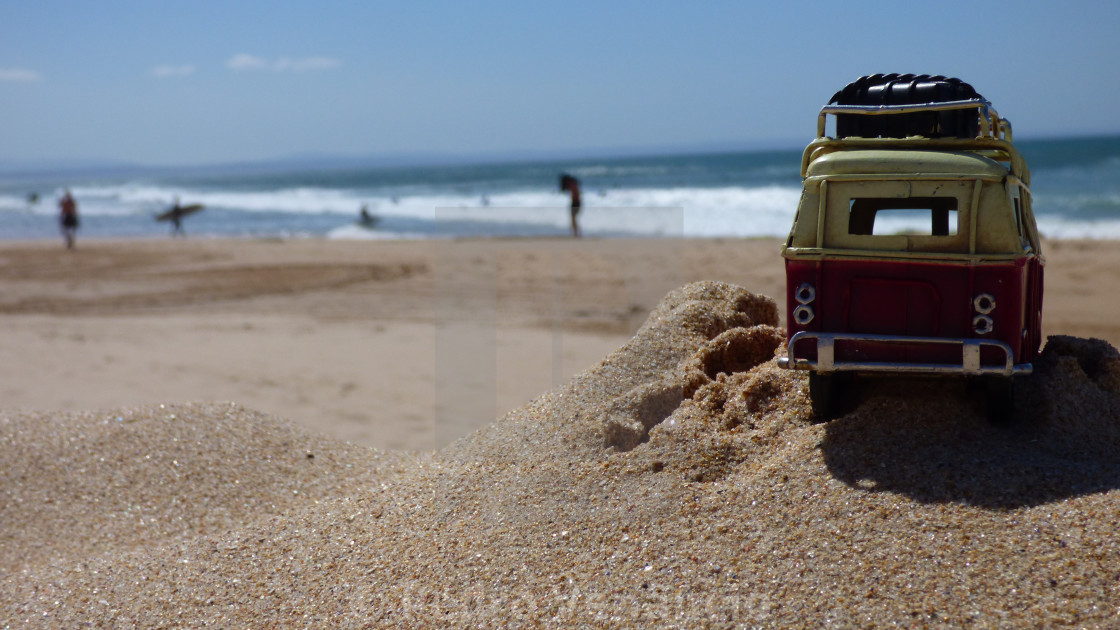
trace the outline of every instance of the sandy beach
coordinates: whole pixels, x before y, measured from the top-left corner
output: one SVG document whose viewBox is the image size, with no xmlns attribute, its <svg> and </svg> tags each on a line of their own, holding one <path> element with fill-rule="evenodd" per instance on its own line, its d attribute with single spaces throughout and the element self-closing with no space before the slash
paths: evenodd
<svg viewBox="0 0 1120 630">
<path fill-rule="evenodd" d="M 3 355 L 20 358 L 0 367 L 0 395 L 4 408 L 78 411 L 132 405 L 224 400 L 288 418 L 315 430 L 364 445 L 393 449 L 429 449 L 441 446 L 526 403 L 592 365 L 625 342 L 666 292 L 697 279 L 750 282 L 772 295 L 783 283 L 775 241 L 569 240 L 517 239 L 427 242 L 170 240 L 86 241 L 75 252 L 63 252 L 54 242 L 0 246 L 0 313 L 7 325 Z"/>
<path fill-rule="evenodd" d="M 0 243 L 0 357 L 0 627 L 140 626 L 597 627 L 875 626 L 1109 626 L 1120 614 L 1120 540 L 1113 531 L 1120 500 L 1120 323 L 1113 313 L 1120 296 L 1120 241 L 1048 241 L 1043 333 L 1052 337 L 1019 403 L 1021 423 L 993 428 L 959 383 L 875 383 L 855 411 L 826 425 L 810 423 L 805 376 L 777 369 L 773 359 L 785 325 L 773 300 L 785 294 L 782 262 L 775 239 L 502 239 L 411 242 L 296 240 L 171 239 L 82 241 L 70 252 L 56 242 Z"/>
</svg>

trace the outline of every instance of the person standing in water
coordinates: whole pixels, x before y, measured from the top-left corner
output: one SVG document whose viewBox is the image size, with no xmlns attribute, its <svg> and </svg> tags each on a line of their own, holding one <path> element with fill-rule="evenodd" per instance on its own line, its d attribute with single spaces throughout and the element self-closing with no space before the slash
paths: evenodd
<svg viewBox="0 0 1120 630">
<path fill-rule="evenodd" d="M 79 223 L 77 204 L 71 194 L 70 190 L 66 189 L 63 196 L 59 201 L 60 215 L 60 225 L 67 248 L 72 249 L 75 244 L 76 233 Z"/>
<path fill-rule="evenodd" d="M 560 177 L 560 190 L 569 192 L 571 199 L 570 207 L 572 236 L 579 237 L 580 233 L 577 218 L 582 206 L 579 181 L 573 176 L 563 172 Z"/>
</svg>

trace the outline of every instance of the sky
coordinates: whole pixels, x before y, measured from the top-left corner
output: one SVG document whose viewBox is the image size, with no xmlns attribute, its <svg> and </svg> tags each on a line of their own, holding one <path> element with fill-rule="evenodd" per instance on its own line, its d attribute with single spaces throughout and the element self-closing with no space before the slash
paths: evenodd
<svg viewBox="0 0 1120 630">
<path fill-rule="evenodd" d="M 968 81 L 1013 122 L 1017 139 L 1120 133 L 1120 1 L 1001 1 L 689 2 L 570 0 L 564 2 L 318 1 L 69 2 L 0 0 L 0 163 L 107 160 L 157 166 L 193 165 L 315 156 L 550 154 L 667 148 L 799 148 L 813 136 L 817 111 L 838 88 L 862 75 L 884 72 L 944 74 Z"/>
</svg>

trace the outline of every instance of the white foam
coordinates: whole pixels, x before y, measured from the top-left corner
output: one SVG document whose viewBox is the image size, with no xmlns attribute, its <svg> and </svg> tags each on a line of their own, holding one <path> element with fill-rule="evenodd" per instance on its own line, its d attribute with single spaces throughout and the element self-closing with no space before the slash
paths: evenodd
<svg viewBox="0 0 1120 630">
<path fill-rule="evenodd" d="M 384 188 L 353 189 L 305 186 L 276 189 L 223 189 L 137 182 L 81 184 L 72 188 L 83 218 L 113 217 L 110 230 L 157 230 L 149 225 L 151 216 L 167 208 L 176 197 L 183 204 L 202 203 L 209 209 L 202 221 L 211 221 L 215 233 L 257 233 L 261 230 L 291 230 L 348 239 L 563 235 L 571 228 L 567 195 L 553 188 L 526 188 L 481 194 L 478 186 L 462 190 L 416 187 L 399 196 Z M 595 236 L 784 237 L 790 228 L 800 195 L 799 186 L 774 184 L 761 186 L 585 188 L 580 223 L 585 234 Z M 1041 232 L 1051 238 L 1120 238 L 1120 218 L 1112 219 L 1120 205 L 1120 196 L 1111 185 L 1036 194 L 1034 204 Z M 55 217 L 61 189 L 42 194 L 37 205 L 10 191 L 0 194 L 0 210 L 22 231 L 40 220 L 44 234 L 54 229 L 54 222 L 33 217 Z M 581 175 L 613 174 L 623 168 L 654 176 L 665 167 L 591 165 L 571 170 Z M 350 225 L 363 205 L 383 219 L 376 231 Z M 133 215 L 149 223 L 131 228 Z"/>
<path fill-rule="evenodd" d="M 1044 238 L 1065 239 L 1100 239 L 1111 240 L 1120 239 L 1120 219 L 1114 219 L 1095 221 L 1079 221 L 1069 220 L 1059 217 L 1052 217 L 1040 218 L 1036 217 L 1039 232 Z"/>
<path fill-rule="evenodd" d="M 327 238 L 331 239 L 346 240 L 407 240 L 422 239 L 429 235 L 418 233 L 394 232 L 388 232 L 372 229 L 355 224 L 347 224 L 330 230 L 327 234 Z"/>
</svg>

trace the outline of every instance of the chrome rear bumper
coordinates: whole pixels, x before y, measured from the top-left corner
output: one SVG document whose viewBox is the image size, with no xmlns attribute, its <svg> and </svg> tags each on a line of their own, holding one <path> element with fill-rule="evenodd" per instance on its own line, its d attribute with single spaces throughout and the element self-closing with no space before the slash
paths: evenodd
<svg viewBox="0 0 1120 630">
<path fill-rule="evenodd" d="M 920 374 L 1000 375 L 1009 376 L 1030 374 L 1034 368 L 1031 363 L 1014 364 L 1014 355 L 1009 345 L 1001 341 L 972 339 L 859 334 L 822 333 L 803 331 L 795 334 L 788 343 L 787 356 L 778 360 L 779 366 L 787 369 L 812 370 L 821 373 L 842 372 L 882 372 Z M 835 345 L 837 341 L 869 342 L 890 344 L 931 345 L 956 345 L 961 347 L 961 361 L 957 363 L 854 362 L 848 361 L 837 362 L 835 358 Z M 816 339 L 817 361 L 792 358 L 795 344 L 806 339 Z M 981 360 L 981 347 L 993 347 L 1003 352 L 1004 365 L 992 366 L 982 366 Z"/>
</svg>

